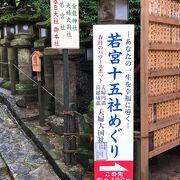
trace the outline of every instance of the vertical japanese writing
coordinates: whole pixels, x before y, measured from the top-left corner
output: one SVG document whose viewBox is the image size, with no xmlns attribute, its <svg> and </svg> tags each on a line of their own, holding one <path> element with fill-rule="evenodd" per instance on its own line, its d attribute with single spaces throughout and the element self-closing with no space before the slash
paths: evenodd
<svg viewBox="0 0 180 180">
<path fill-rule="evenodd" d="M 58 47 L 65 46 L 62 48 L 66 48 L 66 46 L 71 46 L 67 48 L 78 48 L 76 47 L 77 45 L 79 49 L 79 13 L 78 0 L 51 0 L 51 18 L 52 36 L 53 42 L 52 46 L 54 47 Z"/>
<path fill-rule="evenodd" d="M 66 37 L 72 37 L 72 35 L 74 31 L 78 31 L 78 9 L 77 4 L 72 1 L 69 1 L 61 0 L 60 7 L 60 28 L 62 31 L 66 31 Z"/>
<path fill-rule="evenodd" d="M 53 0 L 52 2 L 53 14 L 53 18 L 52 16 L 54 24 L 52 31 L 53 31 L 53 37 L 54 35 L 53 39 L 54 39 L 53 45 L 55 46 L 59 46 L 59 0 Z"/>
<path fill-rule="evenodd" d="M 104 78 L 103 80 L 104 72 L 103 61 L 104 55 L 103 57 L 104 45 L 104 39 L 102 35 L 100 34 L 99 33 L 97 40 L 97 50 L 98 64 L 97 71 L 98 69 L 97 75 L 98 73 L 98 83 L 96 86 L 96 106 L 99 106 L 97 119 L 98 129 L 98 134 L 97 136 L 98 140 L 98 144 L 97 142 L 98 147 L 96 146 L 98 150 L 98 160 L 107 159 L 107 144 L 104 140 L 105 133 L 104 122 L 104 108 L 106 104 L 106 87 L 107 86 L 103 85 Z"/>
<path fill-rule="evenodd" d="M 126 47 L 125 64 L 126 68 L 127 66 L 127 71 L 125 77 L 125 85 L 126 89 L 125 96 L 125 112 L 126 116 L 127 128 L 129 128 L 130 118 L 130 117 L 132 114 L 132 92 L 133 94 L 132 89 L 132 78 L 133 78 L 131 74 L 131 71 L 133 67 L 132 58 L 131 53 L 132 55 L 132 43 L 130 38 L 129 35 L 130 32 L 128 30 L 128 36 L 126 40 Z"/>
<path fill-rule="evenodd" d="M 133 101 L 134 97 L 133 93 L 134 89 L 134 72 L 133 74 L 134 66 L 134 25 L 95 25 L 93 28 L 93 36 L 94 40 L 93 44 L 94 48 L 93 50 L 94 54 L 93 64 L 94 68 L 94 135 L 94 146 L 95 162 L 94 171 L 95 173 L 94 178 L 97 180 L 133 180 Z"/>
<path fill-rule="evenodd" d="M 121 49 L 122 35 L 116 32 L 115 33 L 111 33 L 107 38 L 108 45 L 110 50 L 108 53 L 109 59 L 111 66 L 112 67 L 108 68 L 112 70 L 107 72 L 108 76 L 111 76 L 112 83 L 108 85 L 108 91 L 109 91 L 107 99 L 108 99 L 108 107 L 107 107 L 110 113 L 110 116 L 108 120 L 111 131 L 110 135 L 112 140 L 110 145 L 111 147 L 111 152 L 115 159 L 118 155 L 119 151 L 119 141 L 118 137 L 120 136 L 120 132 L 122 131 L 121 124 L 121 119 L 118 114 L 118 112 L 123 111 L 122 107 L 121 106 L 122 97 L 121 86 L 119 82 L 119 79 L 123 77 L 121 77 L 122 70 L 121 66 L 122 62 L 121 56 L 122 54 Z"/>
<path fill-rule="evenodd" d="M 104 36 L 100 35 L 98 37 L 98 58 L 99 62 L 98 60 L 99 64 L 98 69 L 99 79 L 100 85 L 103 81 L 103 67 L 102 63 L 103 59 L 103 37 Z"/>
</svg>

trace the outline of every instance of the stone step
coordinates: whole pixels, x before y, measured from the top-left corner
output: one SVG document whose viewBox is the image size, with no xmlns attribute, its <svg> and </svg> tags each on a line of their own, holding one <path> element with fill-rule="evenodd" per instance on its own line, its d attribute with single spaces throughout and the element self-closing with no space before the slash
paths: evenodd
<svg viewBox="0 0 180 180">
<path fill-rule="evenodd" d="M 51 115 L 53 116 L 49 116 L 47 120 L 46 119 L 47 124 L 51 127 L 52 131 L 56 133 L 61 136 L 62 134 L 63 136 L 64 130 L 64 119 L 65 118 L 61 117 L 55 115 Z"/>
<path fill-rule="evenodd" d="M 6 106 L 0 104 L 0 154 L 6 164 L 8 169 L 11 176 L 14 180 L 28 180 L 39 179 L 37 178 L 44 180 L 58 180 L 60 179 L 53 170 L 42 153 L 35 145 L 26 135 L 20 128 L 13 117 L 8 110 Z M 4 166 L 2 164 L 2 171 Z"/>
</svg>

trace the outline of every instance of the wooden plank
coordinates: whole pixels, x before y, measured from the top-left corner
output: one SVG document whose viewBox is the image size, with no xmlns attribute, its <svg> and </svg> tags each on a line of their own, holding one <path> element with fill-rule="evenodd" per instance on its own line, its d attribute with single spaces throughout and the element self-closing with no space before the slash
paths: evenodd
<svg viewBox="0 0 180 180">
<path fill-rule="evenodd" d="M 173 93 L 159 96 L 153 97 L 149 97 L 149 104 L 159 103 L 162 102 L 166 101 L 180 98 L 180 92 L 176 92 L 178 93 Z"/>
<path fill-rule="evenodd" d="M 149 126 L 149 132 L 151 132 L 155 130 L 156 130 L 169 126 L 173 124 L 180 123 L 180 115 L 176 115 L 178 116 L 175 116 L 164 119 L 159 120 L 155 123 L 150 123 Z"/>
<path fill-rule="evenodd" d="M 164 152 L 177 146 L 180 145 L 180 138 L 176 140 L 161 147 L 154 149 L 154 150 L 149 152 L 149 158 L 151 158 Z"/>
<path fill-rule="evenodd" d="M 149 46 L 149 50 L 169 50 L 174 51 L 172 50 L 176 51 L 179 51 L 180 49 L 180 44 L 173 44 L 159 43 L 150 43 Z"/>
<path fill-rule="evenodd" d="M 180 21 L 174 18 L 170 18 L 161 16 L 150 15 L 149 17 L 149 21 L 152 22 L 166 24 L 171 25 L 180 26 Z"/>
<path fill-rule="evenodd" d="M 148 123 L 147 119 L 148 115 L 148 60 L 148 50 L 149 46 L 148 37 L 148 30 L 149 22 L 148 18 L 149 18 L 148 8 L 149 4 L 149 0 L 144 0 L 142 1 L 141 2 L 141 57 L 140 66 L 141 88 L 141 135 L 142 139 L 141 137 L 141 178 L 139 179 L 145 180 L 149 179 L 149 161 L 148 157 L 149 149 L 149 141 L 148 136 L 149 135 L 148 128 Z"/>
<path fill-rule="evenodd" d="M 150 70 L 149 73 L 149 77 L 155 77 L 160 76 L 158 77 L 162 76 L 175 75 L 179 75 L 180 73 L 180 69 L 179 68 L 175 68 L 173 69 L 166 69 L 154 70 Z"/>
</svg>

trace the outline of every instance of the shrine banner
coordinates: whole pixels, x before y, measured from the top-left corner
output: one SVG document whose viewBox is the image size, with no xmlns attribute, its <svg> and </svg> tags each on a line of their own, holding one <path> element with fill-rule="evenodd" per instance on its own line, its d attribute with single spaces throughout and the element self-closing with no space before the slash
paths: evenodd
<svg viewBox="0 0 180 180">
<path fill-rule="evenodd" d="M 133 106 L 134 98 L 134 25 L 94 25 L 93 30 L 93 44 L 94 60 L 93 58 L 94 66 L 94 164 L 95 180 L 133 180 L 133 143 L 134 105 Z"/>
</svg>

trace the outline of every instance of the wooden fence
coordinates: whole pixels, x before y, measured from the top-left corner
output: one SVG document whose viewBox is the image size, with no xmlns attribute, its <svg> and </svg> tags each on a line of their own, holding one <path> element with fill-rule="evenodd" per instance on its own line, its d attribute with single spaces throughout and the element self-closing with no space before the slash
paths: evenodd
<svg viewBox="0 0 180 180">
<path fill-rule="evenodd" d="M 180 0 L 141 0 L 141 180 L 148 180 L 148 169 L 149 171 L 148 163 L 150 158 L 159 154 L 180 144 Z"/>
</svg>

